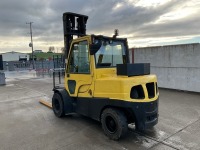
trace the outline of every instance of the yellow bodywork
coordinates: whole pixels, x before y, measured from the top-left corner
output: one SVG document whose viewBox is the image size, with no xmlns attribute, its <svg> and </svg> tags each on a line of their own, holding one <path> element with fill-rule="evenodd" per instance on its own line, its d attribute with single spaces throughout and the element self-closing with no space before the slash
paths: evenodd
<svg viewBox="0 0 200 150">
<path fill-rule="evenodd" d="M 153 101 L 157 99 L 159 94 L 157 93 L 155 93 L 155 97 L 150 99 L 148 98 L 148 94 L 146 86 L 146 83 L 150 83 L 152 82 L 156 83 L 157 81 L 157 79 L 155 75 L 151 75 L 135 76 L 131 77 L 123 76 L 117 76 L 116 73 L 116 69 L 112 69 L 112 71 L 108 69 L 100 69 L 95 71 L 98 73 L 97 74 L 97 76 L 95 84 L 95 88 L 94 97 L 106 97 L 112 99 L 128 101 L 133 102 L 146 102 Z M 132 99 L 130 98 L 131 88 L 137 85 L 142 85 L 144 92 L 145 98 L 141 100 L 139 99 Z M 106 74 L 106 71 L 107 70 L 107 72 L 114 72 L 111 74 Z M 156 92 L 156 88 L 154 91 Z"/>
<path fill-rule="evenodd" d="M 147 93 L 146 83 L 148 83 L 152 82 L 157 83 L 157 79 L 155 75 L 151 75 L 135 76 L 131 77 L 125 76 L 117 76 L 116 69 L 117 68 L 96 68 L 95 63 L 95 59 L 94 55 L 91 55 L 88 53 L 90 68 L 90 73 L 88 74 L 76 74 L 76 73 L 68 75 L 69 70 L 68 69 L 66 70 L 65 81 L 65 86 L 66 90 L 70 93 L 69 90 L 68 83 L 67 85 L 68 80 L 75 80 L 76 82 L 76 86 L 75 91 L 72 95 L 71 93 L 70 96 L 75 97 L 101 98 L 107 98 L 115 100 L 120 100 L 132 102 L 148 102 L 157 100 L 159 95 L 155 85 L 155 97 L 151 98 L 148 97 L 148 91 Z M 142 85 L 144 92 L 145 98 L 143 99 L 131 99 L 130 95 L 131 89 L 132 87 L 138 85 Z M 90 43 L 91 45 L 91 36 L 86 36 L 73 40 L 72 44 L 80 41 L 87 40 L 89 45 Z M 67 65 L 66 68 L 70 68 Z M 69 55 L 67 60 L 69 60 Z M 69 62 L 66 63 L 69 64 Z"/>
</svg>

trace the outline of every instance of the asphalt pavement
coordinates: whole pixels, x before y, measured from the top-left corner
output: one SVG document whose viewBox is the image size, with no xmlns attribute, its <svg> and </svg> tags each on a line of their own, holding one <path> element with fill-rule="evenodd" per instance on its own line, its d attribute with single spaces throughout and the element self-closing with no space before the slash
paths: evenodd
<svg viewBox="0 0 200 150">
<path fill-rule="evenodd" d="M 159 110 L 159 122 L 155 127 L 142 133 L 136 132 L 133 125 L 129 125 L 130 129 L 126 137 L 117 141 L 113 141 L 107 138 L 104 134 L 100 123 L 86 117 L 78 115 L 68 116 L 61 119 L 57 118 L 49 108 L 44 106 L 39 103 L 39 99 L 45 99 L 50 101 L 53 93 L 52 90 L 52 78 L 45 76 L 39 76 L 33 71 L 26 71 L 24 72 L 7 72 L 6 75 L 7 79 L 6 80 L 7 84 L 4 86 L 0 86 L 0 149 L 3 150 L 51 150 L 62 150 L 66 149 L 83 150 L 128 150 L 139 149 L 144 150 L 148 149 L 153 150 L 170 150 L 185 149 L 200 150 L 200 94 L 173 90 L 159 89 L 160 93 Z"/>
</svg>

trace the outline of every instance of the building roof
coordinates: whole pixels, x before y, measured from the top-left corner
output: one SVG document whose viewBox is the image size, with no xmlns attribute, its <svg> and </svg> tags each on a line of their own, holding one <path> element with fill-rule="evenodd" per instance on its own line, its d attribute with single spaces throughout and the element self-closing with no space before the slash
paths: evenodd
<svg viewBox="0 0 200 150">
<path fill-rule="evenodd" d="M 12 51 L 10 52 L 0 53 L 1 54 L 14 53 L 22 54 L 26 54 L 28 53 L 24 53 Z"/>
</svg>

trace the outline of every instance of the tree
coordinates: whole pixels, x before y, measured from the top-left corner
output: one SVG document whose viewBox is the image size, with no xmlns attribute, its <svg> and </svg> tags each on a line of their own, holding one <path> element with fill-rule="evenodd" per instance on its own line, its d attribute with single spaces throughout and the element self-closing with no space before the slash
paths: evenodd
<svg viewBox="0 0 200 150">
<path fill-rule="evenodd" d="M 47 51 L 53 53 L 55 49 L 55 47 L 54 46 L 50 46 L 49 49 L 49 51 Z"/>
<path fill-rule="evenodd" d="M 63 47 L 62 46 L 61 51 L 64 55 L 65 51 L 65 48 Z"/>
</svg>

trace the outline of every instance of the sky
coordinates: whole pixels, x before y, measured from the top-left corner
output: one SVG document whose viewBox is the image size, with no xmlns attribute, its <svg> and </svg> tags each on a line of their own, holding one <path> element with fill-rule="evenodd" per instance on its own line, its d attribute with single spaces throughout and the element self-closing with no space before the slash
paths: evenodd
<svg viewBox="0 0 200 150">
<path fill-rule="evenodd" d="M 192 43 L 200 43 L 200 0 L 0 0 L 0 53 L 14 51 L 27 53 L 31 52 L 31 48 L 29 47 L 30 39 L 30 30 L 27 22 L 33 22 L 32 26 L 33 34 L 33 42 L 34 50 L 39 50 L 48 51 L 49 46 L 54 46 L 56 51 L 60 52 L 60 49 L 64 46 L 63 35 L 63 31 L 62 14 L 65 12 L 71 12 L 83 14 L 89 16 L 87 24 L 87 34 L 100 34 L 108 36 L 112 36 L 115 28 L 119 30 L 119 37 L 128 38 L 128 43 L 130 48 L 135 47 L 160 46 L 165 45 L 170 45 Z"/>
</svg>

